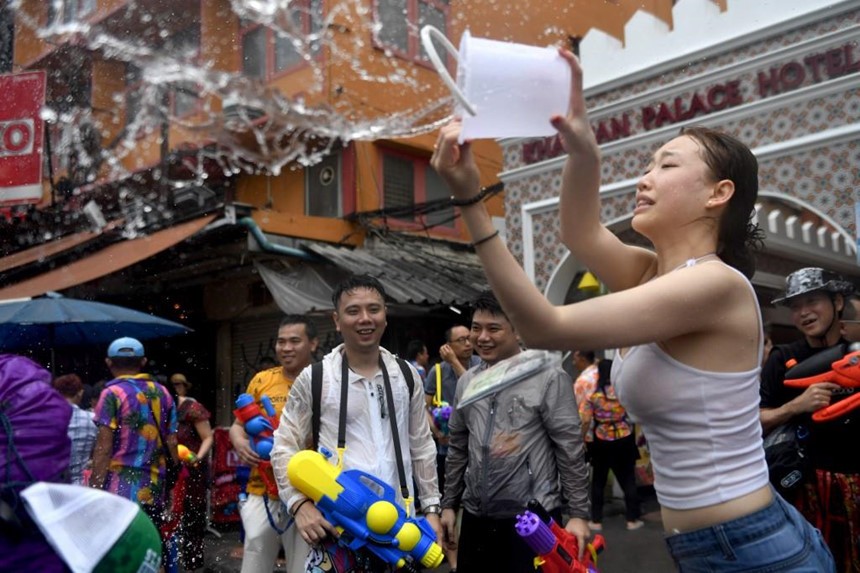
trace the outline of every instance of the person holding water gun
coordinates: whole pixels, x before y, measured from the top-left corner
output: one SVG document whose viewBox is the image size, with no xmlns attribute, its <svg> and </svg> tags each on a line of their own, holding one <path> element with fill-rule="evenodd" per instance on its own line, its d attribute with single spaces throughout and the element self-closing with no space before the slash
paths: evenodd
<svg viewBox="0 0 860 573">
<path fill-rule="evenodd" d="M 385 290 L 378 280 L 368 275 L 354 275 L 337 285 L 332 296 L 334 322 L 344 341 L 324 357 L 321 363 L 305 370 L 296 379 L 276 430 L 271 459 L 281 498 L 295 518 L 295 527 L 312 547 L 307 566 L 337 573 L 391 571 L 397 566 L 366 547 L 358 547 L 345 535 L 342 544 L 337 524 L 326 520 L 324 511 L 334 520 L 335 508 L 326 506 L 321 497 L 304 493 L 289 480 L 288 463 L 303 449 L 332 452 L 331 466 L 344 474 L 356 470 L 372 476 L 395 490 L 390 500 L 408 519 L 415 516 L 413 475 L 424 518 L 438 539 L 441 533 L 439 517 L 440 510 L 435 461 L 436 450 L 428 426 L 422 390 L 415 369 L 379 345 L 387 324 Z"/>
<path fill-rule="evenodd" d="M 304 570 L 303 565 L 307 549 L 294 527 L 287 527 L 289 516 L 283 511 L 276 492 L 271 487 L 268 492 L 258 467 L 264 460 L 253 446 L 251 439 L 242 422 L 237 419 L 230 429 L 230 439 L 242 463 L 252 468 L 244 494 L 246 498 L 239 508 L 245 534 L 242 573 L 251 573 L 273 569 L 280 545 L 283 545 L 287 562 L 287 573 L 295 573 Z M 280 366 L 258 372 L 249 384 L 246 392 L 252 399 L 255 406 L 265 413 L 262 401 L 264 394 L 270 400 L 275 421 L 279 417 L 295 380 L 301 371 L 312 362 L 312 357 L 318 346 L 317 332 L 314 324 L 303 316 L 286 316 L 279 325 L 275 347 L 276 354 Z M 274 484 L 273 478 L 269 474 L 270 483 Z"/>
</svg>

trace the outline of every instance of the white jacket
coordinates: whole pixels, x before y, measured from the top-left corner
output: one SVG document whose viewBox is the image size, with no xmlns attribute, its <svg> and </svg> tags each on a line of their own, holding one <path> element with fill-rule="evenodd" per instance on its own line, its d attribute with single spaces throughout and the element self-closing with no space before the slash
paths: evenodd
<svg viewBox="0 0 860 573">
<path fill-rule="evenodd" d="M 370 381 L 350 370 L 346 430 L 346 447 L 343 470 L 356 469 L 369 473 L 386 482 L 396 490 L 398 502 L 402 505 L 399 480 L 383 379 L 381 370 Z M 383 348 L 379 348 L 390 379 L 394 399 L 407 484 L 413 497 L 413 473 L 417 484 L 421 506 L 426 506 L 440 503 L 436 469 L 436 448 L 432 439 L 426 415 L 422 384 L 416 374 L 412 397 L 408 397 L 408 387 L 394 356 Z M 275 434 L 271 459 L 281 498 L 289 509 L 305 496 L 291 485 L 287 476 L 287 465 L 293 454 L 310 446 L 312 439 L 312 411 L 311 368 L 307 366 L 295 380 Z M 343 345 L 339 345 L 323 358 L 323 374 L 319 445 L 336 454 L 340 404 Z"/>
</svg>

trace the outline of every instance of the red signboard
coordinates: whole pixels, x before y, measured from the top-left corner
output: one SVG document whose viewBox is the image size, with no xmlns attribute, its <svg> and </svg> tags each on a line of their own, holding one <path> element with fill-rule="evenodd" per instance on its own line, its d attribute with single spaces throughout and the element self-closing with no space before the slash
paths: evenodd
<svg viewBox="0 0 860 573">
<path fill-rule="evenodd" d="M 44 71 L 36 71 L 9 75 L 0 75 L 0 206 L 34 203 L 40 202 L 42 198 L 42 170 L 43 122 L 40 117 L 40 112 L 45 102 L 46 75 Z"/>
</svg>

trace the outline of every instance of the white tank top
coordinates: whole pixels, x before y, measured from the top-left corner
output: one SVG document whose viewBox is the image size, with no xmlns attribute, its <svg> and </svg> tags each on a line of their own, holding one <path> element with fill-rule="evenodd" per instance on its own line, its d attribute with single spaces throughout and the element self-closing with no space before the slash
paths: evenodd
<svg viewBox="0 0 860 573">
<path fill-rule="evenodd" d="M 681 510 L 699 508 L 731 500 L 752 492 L 768 483 L 768 470 L 765 462 L 759 413 L 760 367 L 744 372 L 707 372 L 683 364 L 668 355 L 656 343 L 631 348 L 623 359 L 617 354 L 611 374 L 618 398 L 634 421 L 640 423 L 649 445 L 654 474 L 654 485 L 660 504 L 668 508 Z M 762 315 L 756 306 L 760 325 Z M 762 349 L 760 345 L 758 354 L 760 364 Z"/>
</svg>

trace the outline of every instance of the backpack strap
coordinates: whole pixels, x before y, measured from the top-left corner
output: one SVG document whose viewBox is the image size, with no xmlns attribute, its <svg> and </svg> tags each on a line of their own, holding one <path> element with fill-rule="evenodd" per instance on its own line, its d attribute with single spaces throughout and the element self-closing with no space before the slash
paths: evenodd
<svg viewBox="0 0 860 573">
<path fill-rule="evenodd" d="M 321 400 L 322 388 L 323 366 L 323 362 L 318 362 L 313 364 L 311 368 L 312 402 L 312 442 L 314 451 L 318 450 L 321 424 Z M 409 400 L 411 400 L 415 385 L 415 381 L 410 368 L 407 362 L 397 357 L 397 362 L 402 372 L 409 391 Z"/>
<path fill-rule="evenodd" d="M 319 445 L 319 439 L 320 429 L 322 382 L 323 366 L 322 362 L 316 362 L 311 366 L 312 404 L 312 438 L 313 450 L 317 452 Z"/>
<path fill-rule="evenodd" d="M 404 360 L 398 357 L 396 360 L 402 372 L 408 388 L 409 392 L 409 399 L 411 403 L 411 400 L 415 385 L 415 381 L 408 363 Z"/>
</svg>

